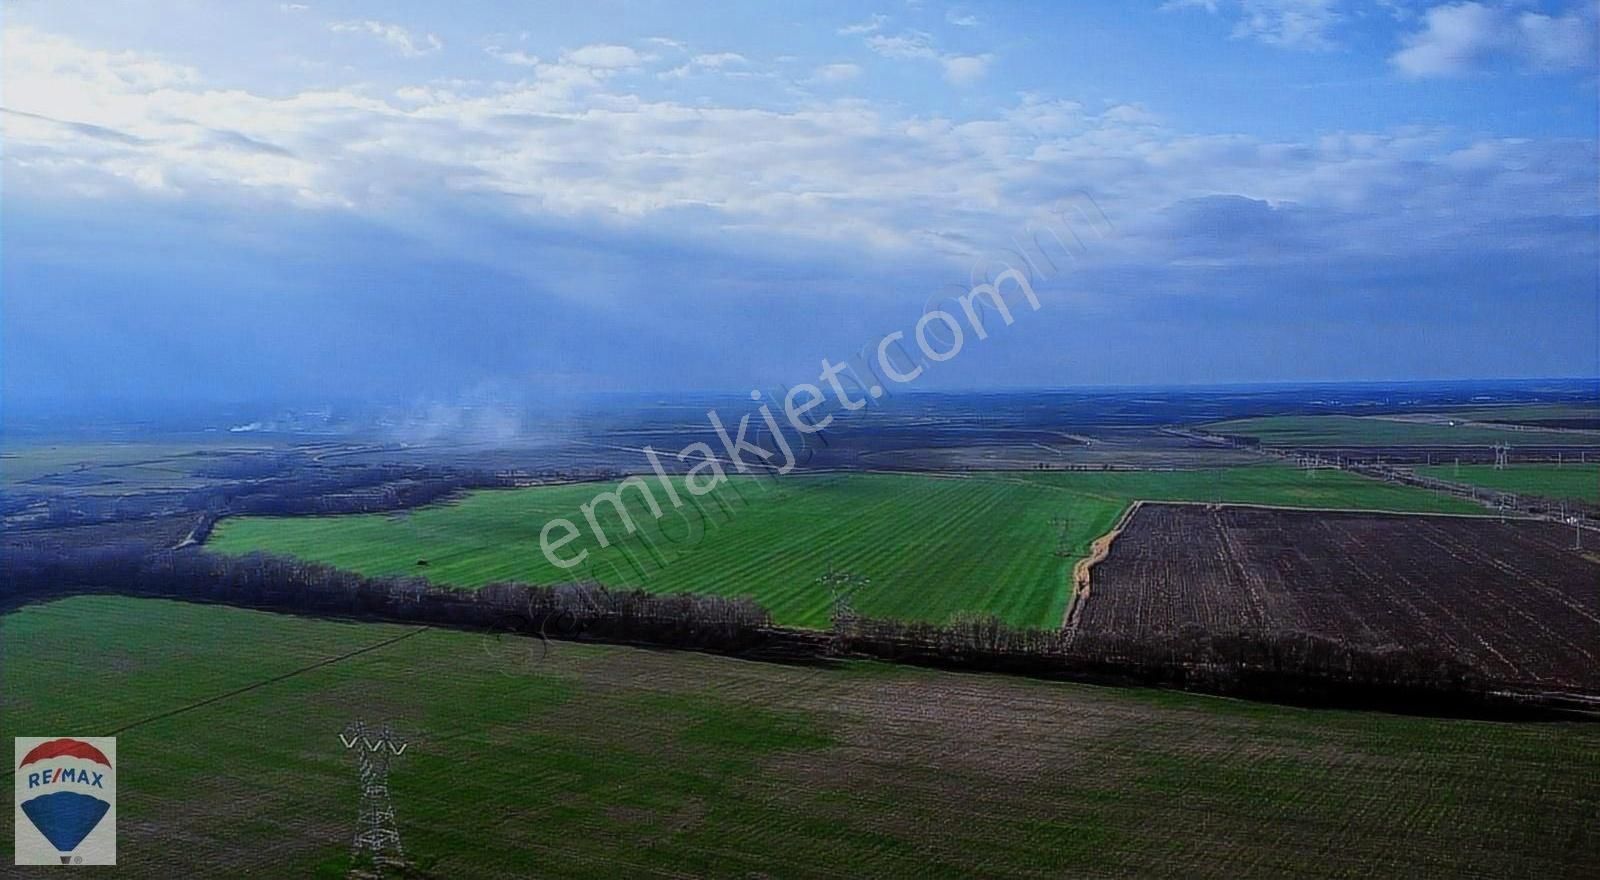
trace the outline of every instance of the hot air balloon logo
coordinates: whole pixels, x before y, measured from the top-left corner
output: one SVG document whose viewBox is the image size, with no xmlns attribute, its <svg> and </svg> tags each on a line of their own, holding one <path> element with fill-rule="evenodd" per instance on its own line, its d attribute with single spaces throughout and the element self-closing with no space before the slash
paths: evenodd
<svg viewBox="0 0 1600 880">
<path fill-rule="evenodd" d="M 17 737 L 15 741 L 17 760 L 14 779 L 16 811 L 15 826 L 15 864 L 115 864 L 115 738 L 55 738 Z"/>
</svg>

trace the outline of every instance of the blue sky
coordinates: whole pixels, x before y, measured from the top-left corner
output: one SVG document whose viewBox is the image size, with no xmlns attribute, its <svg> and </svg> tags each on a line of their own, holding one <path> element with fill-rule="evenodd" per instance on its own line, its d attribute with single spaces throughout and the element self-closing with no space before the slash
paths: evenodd
<svg viewBox="0 0 1600 880">
<path fill-rule="evenodd" d="M 1596 2 L 1356 2 L 1352 0 L 1174 0 L 1170 2 L 591 3 L 251 2 L 16 2 L 4 9 L 0 336 L 4 391 L 10 401 L 452 399 L 607 390 L 736 389 L 810 381 L 824 356 L 837 360 L 916 318 L 1064 199 L 1092 199 L 1112 228 L 1039 288 L 1043 307 L 926 375 L 924 388 L 1595 375 L 1599 371 Z"/>
</svg>

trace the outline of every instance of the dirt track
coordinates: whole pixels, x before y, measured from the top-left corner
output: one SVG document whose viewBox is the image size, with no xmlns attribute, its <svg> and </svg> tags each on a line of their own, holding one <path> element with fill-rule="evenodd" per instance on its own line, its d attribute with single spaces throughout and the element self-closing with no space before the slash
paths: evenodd
<svg viewBox="0 0 1600 880">
<path fill-rule="evenodd" d="M 1070 633 L 1076 629 L 1085 600 L 1089 598 L 1091 587 L 1091 570 L 1108 556 L 1112 544 L 1144 502 L 1135 500 L 1121 515 L 1110 531 L 1091 542 L 1088 555 L 1078 561 L 1073 568 L 1073 593 L 1063 620 L 1063 627 Z"/>
</svg>

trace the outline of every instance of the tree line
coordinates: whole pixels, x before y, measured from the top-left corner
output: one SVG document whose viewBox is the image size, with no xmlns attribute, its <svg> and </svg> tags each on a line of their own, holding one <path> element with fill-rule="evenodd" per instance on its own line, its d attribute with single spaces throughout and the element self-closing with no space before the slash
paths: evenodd
<svg viewBox="0 0 1600 880">
<path fill-rule="evenodd" d="M 962 615 L 943 625 L 887 619 L 837 617 L 832 625 L 840 651 L 896 662 L 937 667 L 985 670 L 1110 683 L 1161 686 L 1236 696 L 1315 705 L 1343 705 L 1431 711 L 1502 703 L 1498 693 L 1508 685 L 1489 681 L 1460 659 L 1430 647 L 1368 648 L 1305 632 L 1277 631 L 1214 632 L 1192 624 L 1175 633 L 1096 633 L 1011 627 L 992 616 Z"/>
<path fill-rule="evenodd" d="M 192 547 L 173 550 L 131 540 L 121 544 L 85 548 L 9 545 L 0 579 L 0 610 L 9 610 L 29 602 L 82 593 L 108 593 L 206 602 L 305 614 L 428 624 L 565 638 L 592 638 L 734 651 L 758 644 L 772 624 L 769 612 L 750 599 L 691 594 L 660 595 L 638 590 L 616 590 L 593 584 L 542 586 L 498 582 L 473 591 L 437 586 L 419 577 L 371 577 L 293 558 L 263 554 L 224 556 Z"/>
<path fill-rule="evenodd" d="M 1424 647 L 1366 648 L 1296 631 L 1215 633 L 1193 625 L 1175 634 L 1102 634 L 1009 627 L 993 617 L 961 616 L 944 625 L 839 615 L 826 633 L 775 626 L 768 611 L 752 599 L 696 594 L 659 594 L 580 583 L 546 586 L 496 582 L 475 591 L 438 586 L 418 577 L 368 577 L 317 563 L 271 555 L 222 556 L 193 546 L 175 550 L 132 541 L 93 548 L 11 544 L 0 580 L 0 610 L 79 593 L 110 593 L 215 603 L 300 614 L 424 624 L 549 638 L 636 643 L 813 662 L 853 657 L 946 668 L 990 671 L 1102 683 L 1151 685 L 1306 704 L 1378 707 L 1411 711 L 1493 713 L 1520 711 L 1539 700 L 1506 695 L 1507 683 L 1488 680 L 1453 656 Z"/>
<path fill-rule="evenodd" d="M 58 496 L 40 496 L 0 491 L 0 510 L 9 515 L 23 514 L 31 508 L 42 507 L 42 516 L 10 522 L 7 527 L 22 530 L 117 522 L 178 514 L 245 515 L 322 515 L 383 512 L 423 506 L 467 490 L 524 486 L 532 482 L 606 478 L 613 472 L 602 469 L 587 472 L 541 471 L 537 476 L 519 472 L 460 469 L 430 465 L 378 464 L 304 467 L 287 474 L 217 483 L 185 489 L 165 489 L 116 495 L 74 493 Z M 207 474 L 237 476 L 240 472 L 217 463 Z"/>
</svg>

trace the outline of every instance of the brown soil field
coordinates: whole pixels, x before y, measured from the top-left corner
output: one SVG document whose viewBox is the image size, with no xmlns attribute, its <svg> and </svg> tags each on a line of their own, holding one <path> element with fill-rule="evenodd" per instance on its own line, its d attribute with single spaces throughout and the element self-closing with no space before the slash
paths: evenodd
<svg viewBox="0 0 1600 880">
<path fill-rule="evenodd" d="M 1127 635 L 1172 633 L 1195 625 L 1211 632 L 1305 632 L 1364 647 L 1431 647 L 1446 651 L 1493 679 L 1525 686 L 1600 691 L 1600 553 L 1575 551 L 1573 529 L 1550 522 L 1247 507 L 1146 503 L 1122 529 L 1106 559 L 1092 569 L 1092 587 L 1077 614 L 1080 632 Z"/>
</svg>

